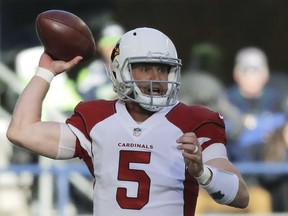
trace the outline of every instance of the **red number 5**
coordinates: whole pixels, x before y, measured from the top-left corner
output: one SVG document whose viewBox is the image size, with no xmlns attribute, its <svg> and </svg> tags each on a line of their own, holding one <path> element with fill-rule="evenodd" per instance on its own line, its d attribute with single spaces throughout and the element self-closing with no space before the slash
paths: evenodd
<svg viewBox="0 0 288 216">
<path fill-rule="evenodd" d="M 150 158 L 151 152 L 130 151 L 126 151 L 122 150 L 120 153 L 119 163 L 118 180 L 123 181 L 131 181 L 138 182 L 138 186 L 137 197 L 127 197 L 127 188 L 119 187 L 117 189 L 117 193 L 116 197 L 117 201 L 121 208 L 128 209 L 140 209 L 144 207 L 148 203 L 149 199 L 150 183 L 150 179 L 146 172 L 142 170 L 130 169 L 130 163 L 139 163 L 150 164 Z"/>
</svg>

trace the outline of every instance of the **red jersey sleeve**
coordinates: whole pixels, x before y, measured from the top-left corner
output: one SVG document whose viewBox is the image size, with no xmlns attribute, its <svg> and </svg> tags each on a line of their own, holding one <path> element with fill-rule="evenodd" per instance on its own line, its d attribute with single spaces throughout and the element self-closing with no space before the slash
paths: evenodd
<svg viewBox="0 0 288 216">
<path fill-rule="evenodd" d="M 202 106 L 188 106 L 182 103 L 180 103 L 166 116 L 169 121 L 181 129 L 184 132 L 182 133 L 193 132 L 196 134 L 198 138 L 208 138 L 209 140 L 202 145 L 203 150 L 208 146 L 214 143 L 222 143 L 226 145 L 226 141 L 225 126 L 223 118 L 220 114 Z"/>
</svg>

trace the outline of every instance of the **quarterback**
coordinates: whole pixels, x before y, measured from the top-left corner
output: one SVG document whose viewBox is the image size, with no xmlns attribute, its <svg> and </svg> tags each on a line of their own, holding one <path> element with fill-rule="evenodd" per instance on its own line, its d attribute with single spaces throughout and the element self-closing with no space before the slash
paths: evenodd
<svg viewBox="0 0 288 216">
<path fill-rule="evenodd" d="M 199 187 L 203 187 L 215 202 L 239 208 L 245 208 L 249 202 L 249 196 L 245 182 L 239 172 L 227 157 L 226 148 L 225 127 L 223 118 L 220 114 L 200 106 L 194 105 L 189 106 L 177 100 L 177 95 L 180 88 L 180 77 L 181 61 L 178 57 L 174 44 L 165 34 L 155 29 L 143 27 L 129 31 L 120 38 L 111 55 L 111 67 L 108 71 L 108 75 L 113 82 L 114 90 L 118 95 L 118 100 L 96 100 L 80 102 L 74 109 L 74 114 L 64 122 L 41 121 L 41 110 L 43 101 L 53 78 L 57 79 L 58 74 L 68 71 L 82 59 L 80 55 L 67 62 L 54 60 L 44 52 L 40 59 L 38 69 L 18 100 L 7 134 L 8 139 L 15 144 L 41 155 L 55 159 L 69 159 L 77 157 L 84 161 L 95 180 L 94 189 L 94 216 L 145 216 L 149 215 L 166 216 L 194 216 Z"/>
</svg>

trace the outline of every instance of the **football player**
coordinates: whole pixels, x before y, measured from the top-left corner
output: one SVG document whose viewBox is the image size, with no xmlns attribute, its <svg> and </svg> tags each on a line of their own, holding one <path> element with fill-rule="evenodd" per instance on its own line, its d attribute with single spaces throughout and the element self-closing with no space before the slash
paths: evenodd
<svg viewBox="0 0 288 216">
<path fill-rule="evenodd" d="M 226 149 L 225 127 L 223 118 L 220 114 L 199 106 L 189 106 L 176 100 L 180 85 L 180 77 L 181 61 L 178 57 L 174 44 L 166 35 L 155 29 L 145 27 L 132 30 L 126 33 L 120 38 L 111 55 L 112 64 L 109 76 L 120 99 L 112 100 L 96 100 L 81 102 L 75 107 L 74 113 L 65 123 L 41 121 L 41 109 L 42 103 L 49 88 L 49 84 L 55 76 L 68 70 L 77 64 L 83 57 L 78 56 L 68 62 L 54 60 L 44 52 L 41 57 L 37 71 L 18 100 L 7 135 L 10 141 L 43 156 L 55 159 L 70 159 L 76 157 L 83 159 L 95 179 L 94 192 L 94 216 L 118 216 L 177 215 L 190 216 L 194 215 L 198 195 L 199 185 L 207 191 L 216 202 L 244 209 L 249 203 L 249 196 L 245 182 L 235 167 L 227 158 Z"/>
</svg>

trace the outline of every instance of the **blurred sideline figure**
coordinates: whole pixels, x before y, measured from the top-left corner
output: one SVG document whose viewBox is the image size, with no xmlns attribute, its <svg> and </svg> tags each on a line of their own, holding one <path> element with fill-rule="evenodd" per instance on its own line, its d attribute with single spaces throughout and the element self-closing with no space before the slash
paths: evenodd
<svg viewBox="0 0 288 216">
<path fill-rule="evenodd" d="M 245 47 L 238 51 L 235 57 L 235 64 L 233 72 L 233 77 L 236 84 L 226 89 L 227 96 L 230 102 L 240 110 L 243 124 L 243 129 L 239 135 L 237 140 L 227 146 L 228 154 L 231 160 L 235 162 L 247 161 L 256 162 L 262 161 L 261 154 L 264 148 L 264 141 L 269 133 L 270 133 L 285 123 L 285 115 L 283 111 L 282 99 L 278 89 L 268 84 L 270 79 L 270 70 L 267 57 L 263 50 L 256 47 Z M 266 206 L 263 203 L 267 203 L 271 196 L 268 191 L 261 186 L 259 182 L 259 176 L 253 175 L 244 175 L 244 177 L 247 182 L 249 188 L 258 188 L 259 192 L 259 198 L 261 193 L 263 193 L 262 200 L 268 192 L 269 196 L 266 196 L 266 201 L 261 204 L 262 208 Z M 272 212 L 272 202 L 270 206 Z M 253 193 L 251 193 L 251 197 L 253 197 Z"/>
<path fill-rule="evenodd" d="M 252 47 L 248 47 L 240 50 L 237 54 L 235 60 L 235 65 L 233 73 L 233 77 L 235 81 L 235 84 L 227 89 L 226 93 L 229 101 L 241 111 L 242 115 L 242 120 L 244 127 L 243 131 L 240 133 L 239 138 L 228 150 L 230 156 L 232 161 L 259 161 L 259 148 L 262 148 L 264 139 L 267 133 L 275 128 L 284 124 L 285 118 L 282 107 L 282 100 L 281 95 L 277 88 L 267 84 L 270 78 L 270 72 L 266 55 L 263 51 L 258 48 Z M 243 155 L 240 155 L 239 152 L 243 152 Z"/>
<path fill-rule="evenodd" d="M 243 127 L 241 120 L 241 113 L 235 106 L 230 103 L 225 94 L 225 88 L 219 79 L 211 73 L 202 71 L 187 71 L 182 76 L 182 80 L 181 89 L 179 95 L 180 99 L 188 104 L 195 104 L 202 105 L 220 113 L 224 116 L 224 120 L 227 127 L 226 129 L 227 133 L 227 148 L 229 148 L 229 144 L 238 137 Z M 269 194 L 261 188 L 255 187 L 249 189 L 251 198 L 248 207 L 244 210 L 233 208 L 226 206 L 220 205 L 210 200 L 209 195 L 205 191 L 200 189 L 196 210 L 196 214 L 202 214 L 214 212 L 243 212 L 256 213 L 271 212 L 271 202 Z"/>
<path fill-rule="evenodd" d="M 116 94 L 113 90 L 112 83 L 107 74 L 107 70 L 110 70 L 110 59 L 113 48 L 124 32 L 124 30 L 122 26 L 113 22 L 105 25 L 102 29 L 99 37 L 94 33 L 96 41 L 96 47 L 97 51 L 95 59 L 94 59 L 85 66 L 78 71 L 76 80 L 78 92 L 84 100 L 103 99 L 112 99 L 116 98 Z"/>
</svg>

